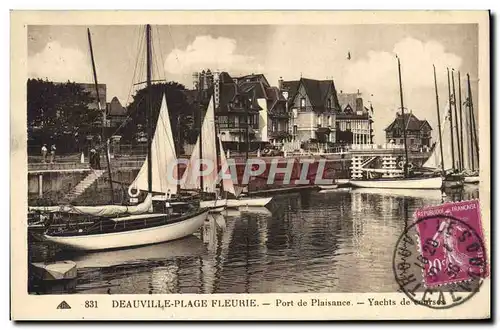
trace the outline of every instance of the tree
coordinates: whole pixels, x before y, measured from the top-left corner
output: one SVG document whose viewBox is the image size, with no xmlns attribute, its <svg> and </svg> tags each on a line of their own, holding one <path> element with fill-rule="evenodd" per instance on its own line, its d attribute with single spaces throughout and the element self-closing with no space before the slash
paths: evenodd
<svg viewBox="0 0 500 330">
<path fill-rule="evenodd" d="M 97 110 L 91 110 L 88 106 L 95 101 L 93 97 L 78 84 L 73 82 L 57 83 L 40 79 L 28 79 L 27 84 L 27 110 L 28 146 L 35 147 L 39 147 L 45 143 L 48 144 L 57 143 L 59 151 L 77 151 L 78 147 L 78 140 L 80 140 L 101 124 L 102 113 Z"/>
<path fill-rule="evenodd" d="M 162 98 L 165 93 L 165 95 L 169 112 L 172 131 L 176 147 L 182 146 L 184 141 L 189 137 L 189 133 L 193 127 L 193 107 L 188 103 L 185 92 L 185 86 L 176 82 L 168 82 L 166 83 L 157 83 L 151 85 L 152 101 L 152 127 L 154 128 L 158 119 Z M 146 120 L 148 112 L 147 106 L 148 94 L 148 86 L 137 91 L 133 97 L 133 101 L 128 105 L 128 111 L 130 118 L 127 123 L 121 130 L 122 135 L 124 140 L 136 143 L 138 136 L 146 136 L 147 132 L 146 130 L 147 124 Z"/>
</svg>

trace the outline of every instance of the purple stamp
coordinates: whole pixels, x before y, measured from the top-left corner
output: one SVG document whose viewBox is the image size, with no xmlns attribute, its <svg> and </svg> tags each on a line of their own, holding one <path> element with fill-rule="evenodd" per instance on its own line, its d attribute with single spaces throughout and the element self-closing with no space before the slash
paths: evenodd
<svg viewBox="0 0 500 330">
<path fill-rule="evenodd" d="M 396 245 L 393 257 L 393 268 L 395 279 L 401 291 L 407 295 L 414 303 L 437 309 L 449 308 L 465 302 L 478 292 L 484 279 L 489 275 L 480 212 L 480 205 L 478 200 L 473 200 L 428 207 L 416 211 L 414 222 L 406 226 Z"/>
<path fill-rule="evenodd" d="M 475 277 L 485 278 L 488 274 L 485 253 L 482 244 L 484 240 L 481 224 L 480 208 L 478 200 L 456 202 L 418 210 L 415 215 L 417 220 L 427 219 L 416 224 L 419 240 L 419 247 L 421 254 L 421 266 L 423 270 L 424 283 L 429 287 L 451 283 L 455 283 L 470 280 Z"/>
</svg>

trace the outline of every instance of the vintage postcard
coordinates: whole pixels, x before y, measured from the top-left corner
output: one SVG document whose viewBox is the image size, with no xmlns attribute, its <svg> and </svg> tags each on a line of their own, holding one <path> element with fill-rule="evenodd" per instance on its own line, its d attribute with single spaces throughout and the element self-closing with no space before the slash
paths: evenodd
<svg viewBox="0 0 500 330">
<path fill-rule="evenodd" d="M 16 320 L 323 320 L 486 319 L 491 317 L 490 146 L 490 34 L 489 11 L 122 11 L 11 11 L 11 319 Z"/>
</svg>

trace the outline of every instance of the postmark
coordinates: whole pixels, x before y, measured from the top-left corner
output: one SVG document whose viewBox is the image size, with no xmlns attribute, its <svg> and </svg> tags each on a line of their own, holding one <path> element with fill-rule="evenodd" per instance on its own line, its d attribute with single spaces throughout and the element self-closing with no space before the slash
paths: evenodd
<svg viewBox="0 0 500 330">
<path fill-rule="evenodd" d="M 488 276 L 488 268 L 479 208 L 479 201 L 473 200 L 446 204 L 425 208 L 415 212 L 415 221 L 407 227 L 398 240 L 393 257 L 393 268 L 395 279 L 401 291 L 405 293 L 414 303 L 437 309 L 449 308 L 465 302 L 478 292 L 484 279 Z"/>
</svg>

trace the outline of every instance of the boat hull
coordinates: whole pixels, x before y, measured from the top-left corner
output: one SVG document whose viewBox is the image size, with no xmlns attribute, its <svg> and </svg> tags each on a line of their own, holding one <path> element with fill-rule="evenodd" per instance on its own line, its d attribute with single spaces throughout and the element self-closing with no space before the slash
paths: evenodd
<svg viewBox="0 0 500 330">
<path fill-rule="evenodd" d="M 214 213 L 218 213 L 223 212 L 226 208 L 225 204 L 224 206 L 216 207 L 209 209 L 209 213 L 213 214 Z"/>
<path fill-rule="evenodd" d="M 351 180 L 350 184 L 355 187 L 364 188 L 389 189 L 441 189 L 443 185 L 443 179 L 440 177 L 432 177 L 428 178 L 416 178 L 404 179 L 404 178 L 372 180 Z"/>
<path fill-rule="evenodd" d="M 216 212 L 213 210 L 219 210 L 223 207 L 224 208 L 237 208 L 243 206 L 255 207 L 259 207 L 266 206 L 272 199 L 272 197 L 264 197 L 260 198 L 250 197 L 246 197 L 238 199 L 222 199 L 215 201 L 216 200 L 200 201 L 200 207 L 205 208 L 209 208 L 211 212 Z"/>
<path fill-rule="evenodd" d="M 480 179 L 479 180 L 479 176 L 465 176 L 464 179 L 464 183 L 473 184 L 479 183 Z"/>
<path fill-rule="evenodd" d="M 338 185 L 336 184 L 332 184 L 334 185 L 318 185 L 319 189 L 323 190 L 327 190 L 336 189 L 338 188 Z"/>
<path fill-rule="evenodd" d="M 341 186 L 345 186 L 350 184 L 350 179 L 337 179 L 335 180 L 336 184 L 337 184 Z"/>
<path fill-rule="evenodd" d="M 153 244 L 174 240 L 191 235 L 197 231 L 203 224 L 208 215 L 208 209 L 179 222 L 152 227 L 134 230 L 100 234 L 69 236 L 53 236 L 45 234 L 43 236 L 45 240 L 62 246 L 72 250 L 83 250 L 88 251 L 113 249 Z"/>
<path fill-rule="evenodd" d="M 235 208 L 244 206 L 249 207 L 262 207 L 267 205 L 272 199 L 272 197 L 263 197 L 259 198 L 245 197 L 246 198 L 234 199 L 228 199 L 227 202 L 227 207 L 230 208 Z"/>
<path fill-rule="evenodd" d="M 211 210 L 211 211 L 216 210 L 222 208 L 224 209 L 227 205 L 226 205 L 228 200 L 226 199 L 218 199 L 216 200 L 206 200 L 200 201 L 200 207 L 203 208 L 207 208 Z"/>
<path fill-rule="evenodd" d="M 73 279 L 77 277 L 77 264 L 70 260 L 64 260 L 53 263 L 32 263 L 30 264 L 32 272 L 37 279 L 44 281 L 53 281 Z"/>
</svg>

